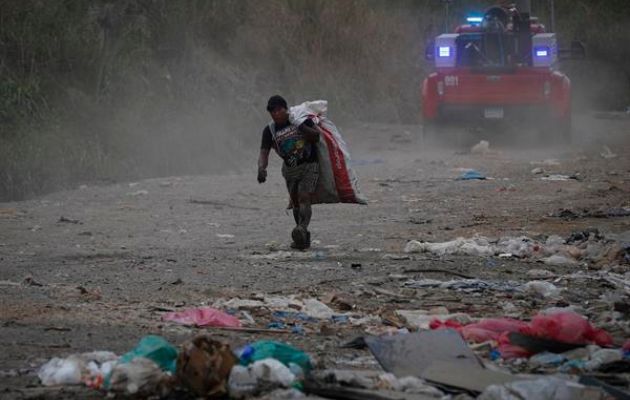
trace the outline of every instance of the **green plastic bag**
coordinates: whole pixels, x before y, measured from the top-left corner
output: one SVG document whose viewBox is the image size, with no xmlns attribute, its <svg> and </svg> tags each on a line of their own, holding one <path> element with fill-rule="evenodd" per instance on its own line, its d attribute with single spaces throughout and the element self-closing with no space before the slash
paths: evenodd
<svg viewBox="0 0 630 400">
<path fill-rule="evenodd" d="M 165 339 L 159 336 L 151 335 L 147 336 L 143 337 L 135 348 L 122 356 L 119 361 L 121 363 L 127 363 L 138 357 L 145 357 L 155 362 L 162 370 L 170 372 L 173 374 L 176 372 L 176 363 L 178 355 L 178 350 Z"/>
<path fill-rule="evenodd" d="M 306 353 L 291 346 L 283 343 L 271 341 L 258 341 L 245 347 L 239 351 L 240 364 L 245 366 L 260 360 L 268 358 L 273 358 L 281 362 L 288 367 L 292 364 L 298 365 L 305 373 L 312 368 L 312 364 L 310 358 Z"/>
</svg>

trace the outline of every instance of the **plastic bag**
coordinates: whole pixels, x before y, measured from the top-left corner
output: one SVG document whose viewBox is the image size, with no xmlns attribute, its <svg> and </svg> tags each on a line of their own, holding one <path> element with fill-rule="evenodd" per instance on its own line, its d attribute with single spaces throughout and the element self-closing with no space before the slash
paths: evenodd
<svg viewBox="0 0 630 400">
<path fill-rule="evenodd" d="M 241 365 L 248 365 L 256 361 L 272 358 L 276 359 L 288 367 L 294 364 L 300 367 L 304 372 L 308 372 L 312 368 L 312 364 L 310 358 L 306 353 L 291 346 L 283 343 L 272 341 L 259 341 L 245 347 L 239 351 Z"/>
<path fill-rule="evenodd" d="M 583 344 L 594 343 L 600 346 L 609 346 L 613 344 L 612 337 L 603 330 L 593 327 L 588 320 L 576 313 L 570 312 L 563 312 L 550 315 L 538 315 L 534 317 L 529 325 L 520 331 L 527 335 L 568 343 L 577 344 Z"/>
<path fill-rule="evenodd" d="M 263 389 L 268 390 L 274 387 L 281 387 L 288 388 L 296 382 L 296 376 L 286 366 L 276 359 L 270 358 L 258 361 L 246 367 L 238 365 L 233 368 L 230 374 L 228 383 L 229 393 L 232 398 L 244 398 L 255 394 Z"/>
<path fill-rule="evenodd" d="M 515 319 L 507 318 L 498 318 L 494 319 L 485 319 L 477 323 L 470 324 L 465 326 L 460 330 L 465 340 L 478 343 L 490 340 L 498 340 L 501 334 L 505 332 L 517 332 L 521 329 L 527 326 L 527 323 Z"/>
<path fill-rule="evenodd" d="M 298 126 L 309 118 L 320 128 L 322 134 L 317 144 L 318 157 L 320 172 L 318 186 L 313 204 L 324 203 L 348 203 L 367 204 L 367 200 L 359 190 L 357 177 L 350 165 L 350 155 L 347 146 L 338 129 L 333 122 L 326 118 L 327 106 L 327 101 L 323 100 L 305 102 L 299 105 L 289 108 L 290 122 Z"/>
<path fill-rule="evenodd" d="M 154 362 L 163 370 L 174 374 L 176 370 L 176 362 L 178 354 L 177 349 L 170 344 L 167 340 L 159 336 L 150 335 L 143 337 L 135 348 L 129 352 L 120 357 L 120 364 L 128 363 L 137 358 L 142 357 L 146 358 Z"/>
<path fill-rule="evenodd" d="M 109 380 L 108 389 L 114 392 L 143 396 L 154 395 L 162 396 L 169 391 L 169 386 L 170 376 L 163 371 L 154 361 L 144 357 L 137 357 L 127 363 L 119 363 L 114 367 Z"/>
<path fill-rule="evenodd" d="M 180 312 L 172 312 L 163 315 L 162 319 L 165 321 L 170 321 L 186 325 L 203 326 L 226 327 L 240 327 L 241 325 L 240 321 L 235 317 L 213 308 L 209 307 L 200 307 L 202 308 L 191 309 Z"/>
<path fill-rule="evenodd" d="M 46 386 L 63 385 L 76 385 L 81 383 L 82 374 L 81 373 L 81 362 L 79 359 L 70 357 L 67 359 L 62 359 L 54 357 L 40 368 L 38 375 L 42 384 Z"/>
<path fill-rule="evenodd" d="M 110 372 L 112 365 L 117 361 L 118 357 L 113 353 L 105 351 L 97 351 L 71 355 L 64 359 L 55 357 L 50 360 L 39 369 L 38 375 L 43 385 L 47 386 L 60 385 L 75 385 L 83 382 L 91 386 L 90 383 L 94 380 L 98 380 L 102 382 L 103 376 Z"/>
<path fill-rule="evenodd" d="M 509 318 L 486 319 L 479 322 L 463 326 L 458 322 L 450 320 L 445 321 L 433 320 L 430 325 L 430 329 L 442 329 L 449 328 L 458 330 L 466 341 L 478 343 L 492 340 L 498 342 L 498 348 L 502 358 L 528 357 L 532 353 L 522 347 L 510 344 L 509 333 L 518 332 L 526 335 L 565 343 L 578 344 L 585 344 L 594 343 L 600 346 L 611 346 L 613 342 L 612 338 L 606 331 L 594 327 L 582 316 L 573 312 L 559 312 L 549 315 L 539 314 L 529 323 Z"/>
<path fill-rule="evenodd" d="M 492 340 L 497 341 L 504 332 L 518 332 L 521 328 L 527 327 L 527 323 L 515 319 L 507 318 L 497 318 L 493 319 L 485 319 L 479 322 L 464 325 L 454 320 L 441 321 L 437 320 L 432 321 L 430 325 L 430 329 L 454 329 L 460 332 L 463 338 L 469 342 L 479 343 Z"/>
</svg>

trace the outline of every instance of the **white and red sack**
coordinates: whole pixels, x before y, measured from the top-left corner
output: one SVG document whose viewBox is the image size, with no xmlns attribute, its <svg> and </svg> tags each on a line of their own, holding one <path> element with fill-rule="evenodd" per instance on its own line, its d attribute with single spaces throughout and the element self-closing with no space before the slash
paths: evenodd
<svg viewBox="0 0 630 400">
<path fill-rule="evenodd" d="M 367 204 L 367 200 L 359 190 L 357 177 L 350 165 L 350 155 L 346 144 L 334 123 L 326 118 L 327 106 L 327 101 L 323 100 L 308 101 L 290 108 L 289 113 L 290 122 L 299 127 L 308 117 L 320 128 L 321 134 L 320 139 L 317 144 L 318 157 L 320 172 L 316 194 L 313 204 L 332 203 L 344 203 Z"/>
</svg>

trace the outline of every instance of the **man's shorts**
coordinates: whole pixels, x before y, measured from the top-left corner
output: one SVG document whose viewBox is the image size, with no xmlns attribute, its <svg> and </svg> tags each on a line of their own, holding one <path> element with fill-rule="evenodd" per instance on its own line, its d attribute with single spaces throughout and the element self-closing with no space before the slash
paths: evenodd
<svg viewBox="0 0 630 400">
<path fill-rule="evenodd" d="M 319 166 L 318 162 L 311 162 L 300 164 L 294 167 L 289 167 L 283 163 L 282 170 L 282 174 L 286 181 L 287 188 L 290 194 L 305 193 L 315 193 L 319 176 Z"/>
</svg>

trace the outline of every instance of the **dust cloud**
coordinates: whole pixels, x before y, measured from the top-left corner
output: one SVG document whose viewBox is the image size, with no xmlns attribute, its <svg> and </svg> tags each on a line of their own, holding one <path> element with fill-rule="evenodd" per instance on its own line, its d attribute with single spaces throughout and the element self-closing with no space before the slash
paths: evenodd
<svg viewBox="0 0 630 400">
<path fill-rule="evenodd" d="M 444 10 L 441 2 L 391 1 L 278 1 L 268 2 L 227 0 L 180 4 L 160 0 L 148 6 L 136 1 L 95 5 L 87 1 L 73 10 L 63 10 L 66 20 L 51 21 L 59 25 L 57 41 L 64 50 L 53 60 L 49 53 L 37 54 L 37 42 L 15 42 L 16 53 L 33 54 L 32 60 L 43 60 L 32 69 L 42 74 L 32 79 L 42 93 L 36 93 L 27 108 L 35 110 L 25 121 L 4 118 L 0 138 L 0 200 L 17 199 L 87 183 L 142 179 L 154 176 L 218 173 L 254 169 L 261 131 L 268 120 L 264 107 L 268 96 L 281 93 L 291 104 L 319 98 L 329 100 L 330 115 L 341 127 L 371 123 L 414 125 L 421 131 L 420 88 L 423 79 L 433 68 L 424 58 L 426 42 L 444 30 Z M 628 68 L 600 46 L 586 62 L 572 62 L 565 67 L 574 84 L 574 113 L 580 117 L 594 109 L 623 110 L 628 102 Z M 482 138 L 500 145 L 546 147 L 549 135 L 532 134 L 533 128 L 498 127 L 499 133 L 469 125 L 450 144 L 466 146 Z M 594 120 L 587 124 L 580 120 L 575 124 L 577 141 L 597 145 L 602 127 Z M 451 7 L 450 23 L 461 20 L 466 13 L 493 3 L 488 1 L 454 2 Z M 557 1 L 562 41 L 584 36 L 562 17 L 563 1 Z M 56 4 L 40 3 L 41 13 L 64 15 Z M 3 33 L 7 43 L 11 43 L 11 25 L 6 23 Z M 16 59 L 14 72 L 28 69 Z M 36 20 L 31 37 L 38 37 Z M 12 5 L 16 15 L 23 5 Z"/>
</svg>

